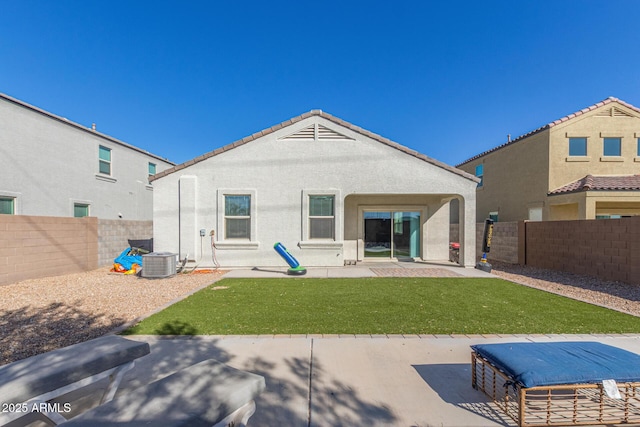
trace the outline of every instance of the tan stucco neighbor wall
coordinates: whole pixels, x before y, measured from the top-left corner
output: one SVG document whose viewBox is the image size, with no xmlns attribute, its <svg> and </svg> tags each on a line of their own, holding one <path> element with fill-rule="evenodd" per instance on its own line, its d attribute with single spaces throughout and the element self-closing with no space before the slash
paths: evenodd
<svg viewBox="0 0 640 427">
<path fill-rule="evenodd" d="M 477 199 L 476 222 L 481 222 L 488 218 L 490 212 L 498 212 L 499 220 L 509 222 L 528 218 L 528 211 L 530 207 L 542 207 L 548 191 L 548 131 L 544 131 L 531 137 L 487 154 L 482 157 L 459 166 L 459 168 L 471 174 L 475 174 L 476 165 L 483 164 L 483 185 L 477 189 Z"/>
<path fill-rule="evenodd" d="M 637 140 L 640 135 L 640 117 L 637 117 L 638 113 L 623 106 L 616 106 L 616 108 L 625 109 L 627 113 L 634 116 L 604 116 L 610 107 L 606 106 L 553 127 L 550 132 L 549 157 L 550 161 L 549 174 L 549 192 L 554 190 L 584 177 L 589 174 L 596 176 L 619 175 L 631 175 L 640 173 L 640 163 L 636 161 L 637 153 Z M 603 137 L 621 137 L 621 157 L 607 157 L 603 155 Z M 573 157 L 569 156 L 569 137 L 587 137 L 587 156 Z"/>
<path fill-rule="evenodd" d="M 548 194 L 588 176 L 620 176 L 640 174 L 640 159 L 638 151 L 638 141 L 640 137 L 640 110 L 613 97 L 602 102 L 553 122 L 534 131 L 478 156 L 457 167 L 474 175 L 477 165 L 484 164 L 484 183 L 477 191 L 477 222 L 488 217 L 490 212 L 497 212 L 499 221 L 593 219 L 607 211 L 615 215 L 640 215 L 637 208 L 640 198 L 640 191 L 627 191 L 625 195 L 612 191 Z M 587 154 L 583 156 L 569 156 L 569 138 L 587 138 Z M 604 156 L 604 138 L 621 138 L 621 156 Z"/>
<path fill-rule="evenodd" d="M 610 215 L 633 216 L 640 215 L 640 193 L 632 191 L 581 191 L 583 192 L 555 195 L 548 197 L 548 220 L 563 220 L 594 219 L 600 215 Z"/>
</svg>

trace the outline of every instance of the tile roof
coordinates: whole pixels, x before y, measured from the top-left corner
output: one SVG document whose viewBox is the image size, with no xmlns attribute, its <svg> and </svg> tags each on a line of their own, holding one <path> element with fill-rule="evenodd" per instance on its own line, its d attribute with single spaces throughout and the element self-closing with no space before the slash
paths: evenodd
<svg viewBox="0 0 640 427">
<path fill-rule="evenodd" d="M 522 135 L 505 143 L 470 158 L 461 163 L 457 164 L 456 167 L 462 166 L 467 163 L 482 157 L 490 153 L 520 141 L 528 137 L 536 134 L 579 116 L 608 104 L 615 102 L 640 113 L 640 109 L 615 97 L 608 97 L 608 98 L 595 104 L 581 110 L 568 115 L 549 123 L 530 132 Z"/>
<path fill-rule="evenodd" d="M 553 195 L 587 191 L 640 191 L 640 175 L 612 176 L 598 176 L 588 175 L 580 179 L 550 192 L 549 195 Z"/>
<path fill-rule="evenodd" d="M 200 156 L 186 162 L 160 172 L 149 179 L 152 181 L 158 179 L 225 152 L 267 135 L 308 118 L 316 116 L 321 117 L 334 123 L 379 142 L 424 161 L 475 182 L 479 182 L 479 179 L 473 175 L 422 154 L 374 133 L 336 117 L 321 110 L 313 110 L 258 132 Z"/>
</svg>

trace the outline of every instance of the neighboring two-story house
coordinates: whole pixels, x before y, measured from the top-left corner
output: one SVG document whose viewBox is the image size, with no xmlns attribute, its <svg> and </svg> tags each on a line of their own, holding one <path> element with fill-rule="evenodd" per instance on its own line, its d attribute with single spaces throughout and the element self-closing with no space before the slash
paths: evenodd
<svg viewBox="0 0 640 427">
<path fill-rule="evenodd" d="M 601 102 L 557 120 L 461 163 L 457 167 L 480 178 L 477 190 L 477 217 L 478 223 L 489 217 L 501 221 L 536 220 L 561 220 L 611 218 L 640 215 L 640 109 L 618 99 L 611 97 Z"/>
<path fill-rule="evenodd" d="M 96 131 L 94 126 L 88 128 L 30 105 L 6 95 L 0 93 L 0 214 L 70 217 L 92 216 L 105 219 L 149 220 L 153 219 L 153 187 L 148 177 L 173 166 L 172 162 Z"/>
</svg>

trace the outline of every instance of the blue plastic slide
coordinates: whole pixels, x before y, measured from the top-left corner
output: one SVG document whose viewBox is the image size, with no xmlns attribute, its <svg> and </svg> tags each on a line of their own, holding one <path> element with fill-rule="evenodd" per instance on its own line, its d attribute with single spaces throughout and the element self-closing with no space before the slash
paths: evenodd
<svg viewBox="0 0 640 427">
<path fill-rule="evenodd" d="M 290 267 L 287 272 L 287 274 L 292 275 L 302 275 L 306 274 L 306 269 L 300 265 L 296 258 L 292 256 L 284 246 L 280 242 L 274 243 L 274 249 L 287 263 Z"/>
</svg>

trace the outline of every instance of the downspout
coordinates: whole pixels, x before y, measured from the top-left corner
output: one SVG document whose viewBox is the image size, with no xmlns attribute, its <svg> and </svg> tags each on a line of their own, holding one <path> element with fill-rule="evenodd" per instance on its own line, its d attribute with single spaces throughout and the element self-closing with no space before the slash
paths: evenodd
<svg viewBox="0 0 640 427">
<path fill-rule="evenodd" d="M 180 260 L 182 259 L 181 254 L 181 184 L 179 179 L 178 182 L 178 240 L 179 246 L 178 259 Z"/>
</svg>

